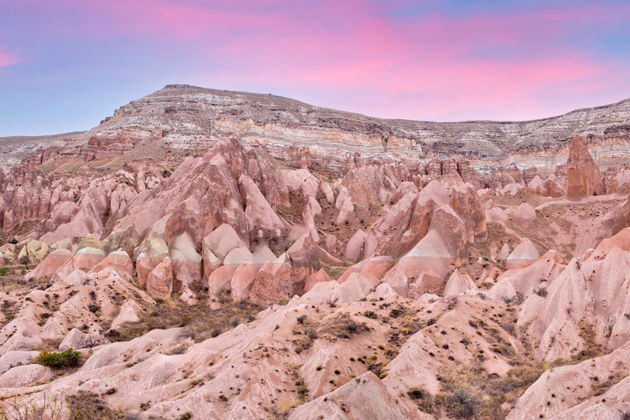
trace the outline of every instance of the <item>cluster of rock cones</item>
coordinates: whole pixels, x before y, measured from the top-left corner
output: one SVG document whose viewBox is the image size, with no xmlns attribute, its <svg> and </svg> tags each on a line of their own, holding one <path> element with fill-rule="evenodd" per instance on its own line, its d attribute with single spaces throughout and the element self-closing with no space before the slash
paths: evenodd
<svg viewBox="0 0 630 420">
<path fill-rule="evenodd" d="M 162 159 L 127 162 L 117 170 L 65 174 L 33 168 L 33 162 L 0 172 L 0 224 L 3 236 L 0 263 L 7 274 L 0 278 L 0 398 L 6 414 L 18 404 L 52 410 L 46 401 L 57 400 L 63 413 L 84 409 L 76 401 L 92 401 L 106 418 L 153 418 L 430 419 L 434 418 L 585 419 L 626 419 L 630 411 L 630 170 L 620 167 L 607 178 L 601 175 L 582 138 L 576 137 L 569 148 L 566 168 L 545 177 L 535 175 L 526 182 L 500 171 L 504 179 L 491 181 L 474 171 L 430 171 L 420 162 L 362 162 L 340 170 L 289 155 L 284 161 L 234 140 L 221 140 L 201 156 L 189 157 L 173 166 Z M 79 349 L 85 358 L 79 368 L 60 371 L 34 362 L 41 349 Z"/>
</svg>

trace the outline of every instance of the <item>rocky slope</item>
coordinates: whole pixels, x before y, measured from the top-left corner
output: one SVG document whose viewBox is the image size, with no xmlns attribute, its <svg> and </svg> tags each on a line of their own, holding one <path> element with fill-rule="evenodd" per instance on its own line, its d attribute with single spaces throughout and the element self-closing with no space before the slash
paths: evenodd
<svg viewBox="0 0 630 420">
<path fill-rule="evenodd" d="M 278 158 L 297 148 L 311 157 L 323 161 L 340 161 L 338 165 L 350 158 L 404 160 L 410 157 L 427 161 L 432 158 L 447 159 L 469 158 L 477 168 L 502 166 L 512 165 L 520 168 L 537 167 L 543 169 L 560 165 L 562 161 L 554 151 L 565 148 L 572 136 L 578 134 L 590 141 L 596 159 L 604 169 L 627 162 L 630 136 L 630 99 L 604 106 L 573 111 L 563 115 L 539 120 L 516 122 L 471 121 L 467 122 L 430 122 L 403 120 L 386 120 L 313 106 L 294 100 L 271 95 L 208 89 L 184 85 L 169 85 L 158 91 L 121 107 L 91 131 L 50 137 L 20 139 L 12 138 L 0 139 L 0 149 L 8 158 L 5 164 L 12 164 L 34 148 L 49 148 L 51 141 L 56 140 L 53 149 L 35 157 L 37 164 L 52 158 L 66 160 L 68 155 L 80 156 L 87 161 L 122 155 L 140 147 L 138 155 L 157 154 L 164 160 L 163 154 L 179 154 L 204 153 L 220 139 L 236 135 L 247 147 L 265 147 Z"/>
<path fill-rule="evenodd" d="M 624 419 L 629 415 L 630 259 L 630 170 L 620 165 L 609 168 L 592 153 L 606 144 L 621 146 L 613 156 L 618 163 L 627 160 L 622 136 L 608 144 L 610 131 L 586 140 L 578 136 L 554 153 L 560 164 L 535 171 L 494 164 L 494 170 L 486 174 L 455 154 L 431 159 L 420 137 L 397 151 L 379 142 L 396 134 L 344 123 L 369 119 L 316 108 L 282 99 L 173 86 L 125 107 L 87 135 L 88 143 L 58 146 L 27 156 L 20 165 L 0 171 L 0 413 L 10 419 L 34 416 L 151 419 L 227 418 L 355 419 L 530 418 Z M 325 152 L 329 139 L 361 154 L 337 158 Z M 64 366 L 43 351 L 63 351 L 76 348 L 81 354 Z M 295 146 L 287 140 L 316 120 L 320 124 Z M 346 119 L 328 128 L 341 137 L 326 137 L 322 128 L 335 114 Z M 248 117 L 235 137 L 233 105 Z M 513 144 L 506 157 L 529 153 Z M 269 140 L 266 147 L 253 146 L 256 130 L 260 142 Z M 409 127 L 416 123 L 396 121 L 390 127 Z M 404 151 L 420 145 L 423 150 L 414 156 Z M 161 107 L 178 96 L 168 114 Z M 620 116 L 600 114 L 609 121 Z"/>
<path fill-rule="evenodd" d="M 480 121 L 441 123 L 401 120 L 384 120 L 361 115 L 316 107 L 278 96 L 206 89 L 183 85 L 168 85 L 163 89 L 120 108 L 92 132 L 96 134 L 117 130 L 135 128 L 160 131 L 165 141 L 177 148 L 200 147 L 199 143 L 206 142 L 208 135 L 219 135 L 223 132 L 242 135 L 247 142 L 265 142 L 289 145 L 295 142 L 324 149 L 339 147 L 348 151 L 366 152 L 365 146 L 370 146 L 374 153 L 401 148 L 416 151 L 421 155 L 428 152 L 447 155 L 469 155 L 496 159 L 516 151 L 556 149 L 567 143 L 574 134 L 597 136 L 627 134 L 628 127 L 622 127 L 630 117 L 630 99 L 611 105 L 574 111 L 557 117 L 523 122 L 500 122 Z M 360 147 L 351 148 L 353 143 Z"/>
</svg>

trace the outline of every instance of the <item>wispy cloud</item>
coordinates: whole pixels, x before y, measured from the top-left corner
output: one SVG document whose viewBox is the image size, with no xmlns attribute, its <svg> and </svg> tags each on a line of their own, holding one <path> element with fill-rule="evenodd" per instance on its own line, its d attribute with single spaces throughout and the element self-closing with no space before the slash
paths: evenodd
<svg viewBox="0 0 630 420">
<path fill-rule="evenodd" d="M 99 57 L 111 56 L 112 73 L 120 74 L 129 61 L 141 72 L 145 62 L 146 74 L 160 80 L 181 81 L 215 87 L 274 92 L 319 104 L 381 116 L 447 120 L 470 118 L 515 119 L 539 117 L 630 96 L 630 79 L 625 75 L 630 59 L 627 43 L 630 39 L 630 5 L 621 0 L 544 2 L 539 0 L 496 2 L 481 0 L 461 6 L 460 0 L 230 0 L 82 0 L 7 0 L 14 21 L 24 20 L 20 35 L 11 40 L 17 43 L 28 40 L 35 27 L 31 45 L 43 38 L 45 45 L 72 45 L 81 67 L 73 70 L 90 74 L 90 58 L 97 47 Z M 155 54 L 165 58 L 163 67 L 155 67 Z M 108 70 L 99 65 L 100 75 Z M 81 62 L 81 53 L 89 58 Z M 42 73 L 47 63 L 41 62 Z"/>
<path fill-rule="evenodd" d="M 0 47 L 0 67 L 4 67 L 16 64 L 20 62 L 20 61 L 16 56 L 11 54 L 5 50 L 1 45 Z"/>
</svg>

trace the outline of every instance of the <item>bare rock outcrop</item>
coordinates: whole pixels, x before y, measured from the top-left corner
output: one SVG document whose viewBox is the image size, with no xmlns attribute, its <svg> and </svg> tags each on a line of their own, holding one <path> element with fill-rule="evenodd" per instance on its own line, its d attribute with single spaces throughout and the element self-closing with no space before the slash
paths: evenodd
<svg viewBox="0 0 630 420">
<path fill-rule="evenodd" d="M 588 150 L 581 136 L 575 136 L 571 142 L 569 149 L 569 154 L 567 162 L 567 197 L 574 200 L 583 198 L 587 196 L 603 194 L 605 192 L 600 173 Z"/>
</svg>

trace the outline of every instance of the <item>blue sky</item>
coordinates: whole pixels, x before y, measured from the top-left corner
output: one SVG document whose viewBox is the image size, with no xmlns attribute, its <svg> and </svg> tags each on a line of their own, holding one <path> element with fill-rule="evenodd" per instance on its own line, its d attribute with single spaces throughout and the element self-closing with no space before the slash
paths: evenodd
<svg viewBox="0 0 630 420">
<path fill-rule="evenodd" d="M 418 1 L 350 0 L 234 0 L 226 3 L 216 0 L 81 0 L 0 0 L 0 136 L 48 134 L 92 128 L 119 106 L 171 83 L 186 83 L 214 88 L 270 92 L 315 104 L 378 116 L 447 121 L 473 119 L 521 120 L 549 116 L 579 108 L 613 102 L 630 97 L 630 2 L 615 0 L 591 1 L 554 1 L 422 0 Z"/>
</svg>

